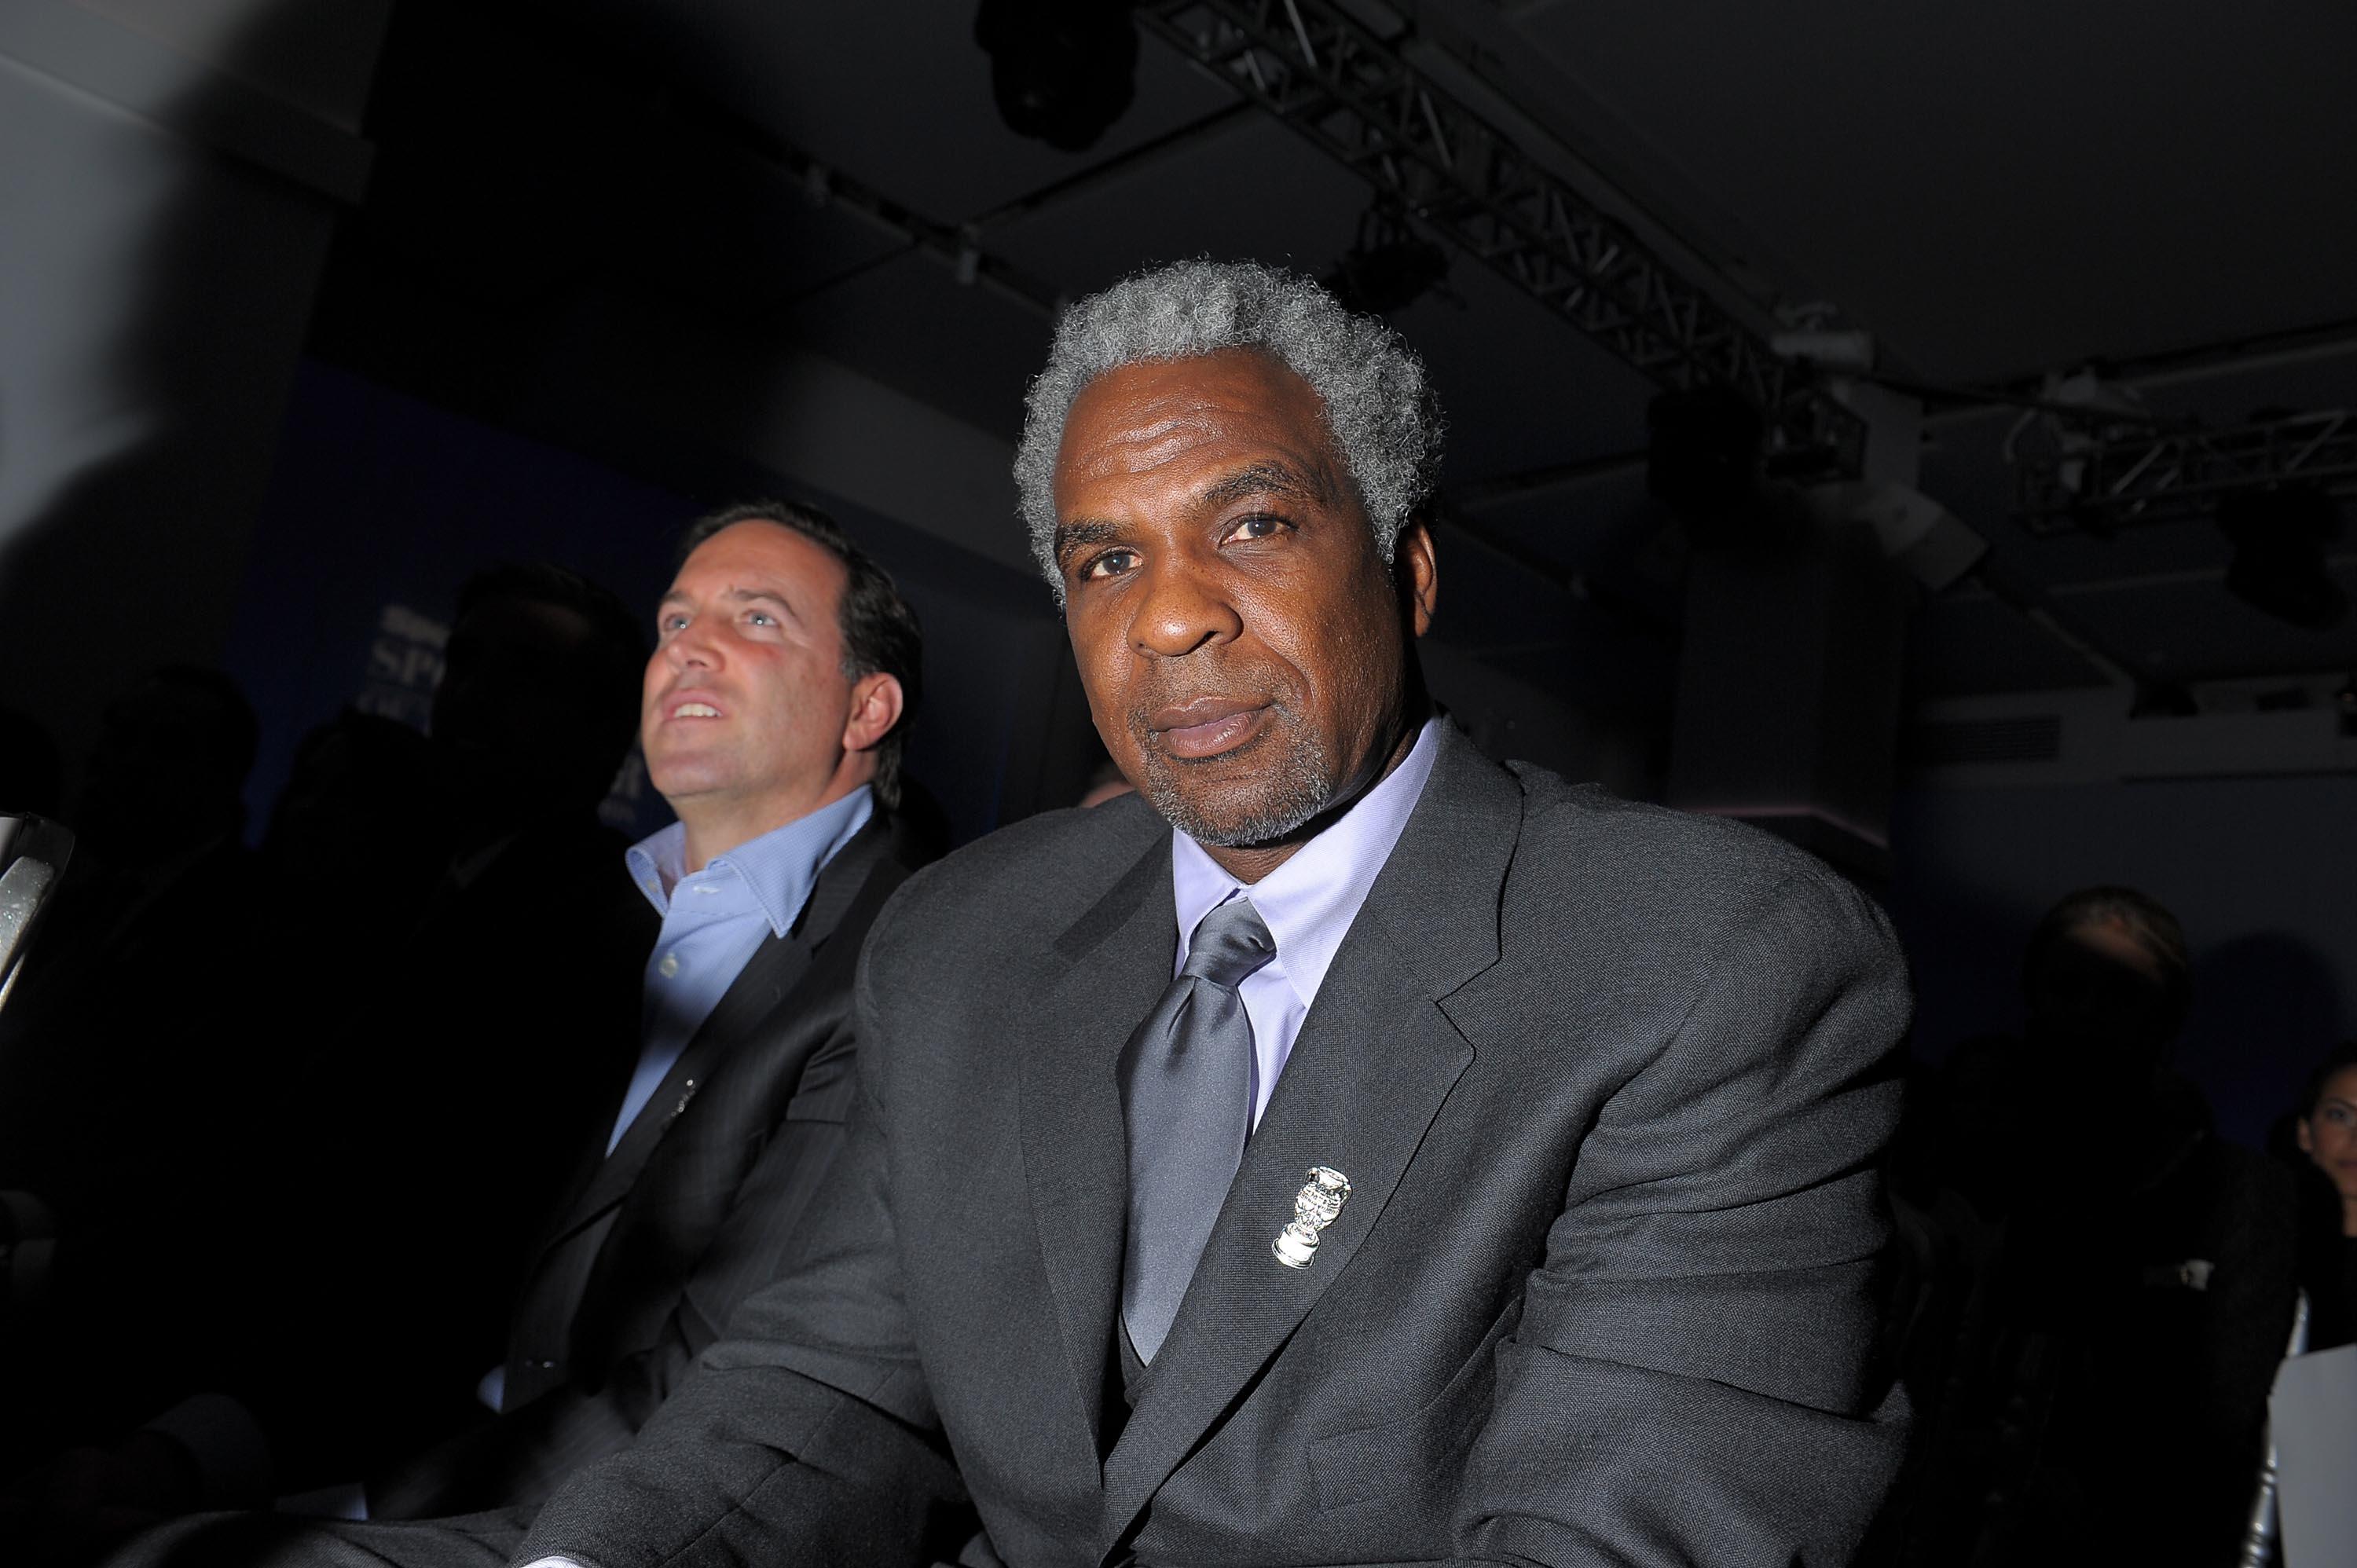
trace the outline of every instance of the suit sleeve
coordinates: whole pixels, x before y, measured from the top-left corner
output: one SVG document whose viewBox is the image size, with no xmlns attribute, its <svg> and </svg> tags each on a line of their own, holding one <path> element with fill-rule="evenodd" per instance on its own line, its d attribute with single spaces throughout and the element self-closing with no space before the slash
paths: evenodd
<svg viewBox="0 0 2357 1568">
<path fill-rule="evenodd" d="M 381 1519 L 421 1518 L 543 1501 L 576 1469 L 623 1449 L 685 1376 L 740 1302 L 778 1275 L 790 1237 L 844 1148 L 845 1117 L 856 1091 L 856 1036 L 847 1005 L 837 1026 L 812 1056 L 765 1146 L 734 1197 L 726 1220 L 699 1261 L 655 1339 L 590 1383 L 578 1379 L 368 1481 L 371 1517 Z"/>
<path fill-rule="evenodd" d="M 863 958 L 856 991 L 861 1052 L 844 1147 L 782 1258 L 777 1281 L 750 1296 L 629 1449 L 575 1476 L 543 1509 L 517 1560 L 562 1555 L 590 1568 L 653 1568 L 659 1564 L 923 1563 L 970 1532 L 972 1517 L 917 1361 L 900 1287 L 880 1090 L 892 1044 L 878 1032 L 868 964 Z"/>
<path fill-rule="evenodd" d="M 1802 871 L 1696 950 L 1712 969 L 1674 1036 L 1606 1101 L 1585 1141 L 1512 1337 L 1500 1348 L 1491 1414 L 1469 1455 L 1458 1541 L 1469 1557 L 1552 1564 L 1846 1563 L 1894 1474 L 1904 1437 L 1904 1402 L 1871 1359 L 1880 1311 L 1878 1259 L 1889 1230 L 1878 1162 L 1900 1108 L 1891 1058 L 1910 1006 L 1902 960 L 1880 913 L 1845 884 Z"/>
</svg>

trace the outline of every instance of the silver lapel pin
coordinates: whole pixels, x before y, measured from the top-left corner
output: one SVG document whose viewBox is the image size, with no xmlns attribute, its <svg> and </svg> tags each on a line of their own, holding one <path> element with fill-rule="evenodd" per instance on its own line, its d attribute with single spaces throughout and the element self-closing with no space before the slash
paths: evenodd
<svg viewBox="0 0 2357 1568">
<path fill-rule="evenodd" d="M 1294 1202 L 1294 1219 L 1277 1235 L 1271 1245 L 1275 1256 L 1284 1264 L 1296 1270 L 1309 1267 L 1319 1242 L 1321 1231 L 1337 1219 L 1352 1190 L 1348 1179 L 1341 1172 L 1322 1165 L 1310 1168 L 1308 1182 L 1298 1190 Z"/>
</svg>

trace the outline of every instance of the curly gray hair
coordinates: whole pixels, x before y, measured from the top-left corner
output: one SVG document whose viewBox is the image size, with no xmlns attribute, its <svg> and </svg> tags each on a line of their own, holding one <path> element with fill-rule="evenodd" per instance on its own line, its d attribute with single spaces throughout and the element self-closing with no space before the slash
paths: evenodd
<svg viewBox="0 0 2357 1568">
<path fill-rule="evenodd" d="M 1014 471 L 1035 557 L 1060 603 L 1064 591 L 1054 552 L 1055 514 L 1050 486 L 1067 415 L 1082 390 L 1099 375 L 1134 362 L 1183 359 L 1243 346 L 1263 349 L 1299 375 L 1322 400 L 1329 433 L 1369 517 L 1380 557 L 1389 563 L 1405 521 L 1432 491 L 1445 424 L 1419 359 L 1386 323 L 1349 311 L 1320 285 L 1306 277 L 1254 263 L 1217 263 L 1200 258 L 1142 272 L 1074 305 L 1060 317 L 1047 366 L 1030 385 Z"/>
</svg>

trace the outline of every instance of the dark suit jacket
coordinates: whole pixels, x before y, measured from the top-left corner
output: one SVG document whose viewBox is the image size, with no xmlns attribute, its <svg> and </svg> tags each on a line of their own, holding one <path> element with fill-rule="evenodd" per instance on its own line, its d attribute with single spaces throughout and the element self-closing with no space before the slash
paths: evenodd
<svg viewBox="0 0 2357 1568">
<path fill-rule="evenodd" d="M 1904 1420 L 1871 1358 L 1887 1221 L 1877 1160 L 1898 1110 L 1887 1058 L 1909 1013 L 1901 960 L 1878 912 L 1815 862 L 1739 826 L 1620 803 L 1534 768 L 1498 769 L 1451 730 L 1419 804 L 1325 978 L 1134 1412 L 1107 1377 L 1123 1249 L 1125 1161 L 1114 1058 L 1170 978 L 1176 942 L 1168 828 L 1135 800 L 1017 824 L 912 879 L 878 922 L 862 968 L 860 1093 L 848 1145 L 776 1283 L 753 1297 L 631 1450 L 579 1476 L 543 1510 L 521 1557 L 559 1552 L 596 1568 L 680 1563 L 918 1563 L 959 1550 L 969 1505 L 987 1534 L 963 1542 L 967 1561 L 1345 1563 L 1463 1558 L 1561 1563 L 1843 1563 L 1896 1467 Z M 1354 1189 L 1307 1270 L 1282 1267 L 1270 1249 L 1312 1164 L 1340 1169 Z"/>
<path fill-rule="evenodd" d="M 880 813 L 823 869 L 791 931 L 758 948 L 610 1155 L 604 1151 L 613 1109 L 597 1121 L 570 1194 L 540 1242 L 511 1318 L 502 1417 L 370 1479 L 371 1518 L 414 1518 L 542 1500 L 573 1467 L 621 1447 L 692 1365 L 740 1299 L 773 1277 L 782 1244 L 840 1150 L 853 1087 L 852 979 L 859 949 L 878 910 L 912 869 L 911 856 Z"/>
</svg>

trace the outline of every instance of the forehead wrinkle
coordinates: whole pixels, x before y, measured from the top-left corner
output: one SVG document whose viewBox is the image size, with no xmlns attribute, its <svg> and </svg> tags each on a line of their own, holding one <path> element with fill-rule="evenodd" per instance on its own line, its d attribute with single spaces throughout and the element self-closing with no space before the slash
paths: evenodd
<svg viewBox="0 0 2357 1568">
<path fill-rule="evenodd" d="M 1098 440 L 1074 467 L 1080 476 L 1092 479 L 1151 472 L 1186 453 L 1207 435 L 1201 421 L 1185 414 L 1174 414 L 1118 431 Z"/>
</svg>

